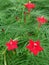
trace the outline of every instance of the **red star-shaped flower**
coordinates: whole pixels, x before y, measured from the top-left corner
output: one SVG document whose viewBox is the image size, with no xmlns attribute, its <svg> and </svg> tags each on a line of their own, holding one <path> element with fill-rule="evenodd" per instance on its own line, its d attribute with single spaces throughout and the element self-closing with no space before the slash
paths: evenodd
<svg viewBox="0 0 49 65">
<path fill-rule="evenodd" d="M 6 43 L 6 45 L 9 51 L 12 50 L 16 49 L 17 48 L 18 48 L 17 44 L 18 42 L 19 41 L 15 40 L 10 39 L 10 41 Z"/>
<path fill-rule="evenodd" d="M 30 39 L 28 46 L 27 44 L 26 48 L 31 51 L 34 55 L 36 55 L 44 49 L 40 46 L 40 41 L 33 42 L 35 41 L 31 40 Z"/>
<path fill-rule="evenodd" d="M 30 2 L 30 1 L 24 5 L 28 10 L 29 13 L 31 9 L 35 8 L 35 4 Z"/>
<path fill-rule="evenodd" d="M 42 16 L 41 17 L 37 17 L 37 20 L 40 24 L 41 25 L 47 22 L 47 19 Z"/>
</svg>

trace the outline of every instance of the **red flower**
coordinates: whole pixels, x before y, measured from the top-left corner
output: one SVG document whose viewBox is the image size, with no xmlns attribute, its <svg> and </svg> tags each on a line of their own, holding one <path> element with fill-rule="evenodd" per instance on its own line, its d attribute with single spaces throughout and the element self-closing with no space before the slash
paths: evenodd
<svg viewBox="0 0 49 65">
<path fill-rule="evenodd" d="M 31 40 L 30 39 L 28 46 L 27 44 L 26 48 L 31 51 L 34 55 L 36 55 L 44 49 L 40 46 L 40 41 L 33 42 L 35 41 Z"/>
<path fill-rule="evenodd" d="M 37 17 L 37 20 L 41 25 L 47 22 L 47 19 L 42 16 L 43 17 Z"/>
<path fill-rule="evenodd" d="M 16 49 L 17 47 L 18 49 L 17 43 L 18 43 L 17 39 L 16 41 L 11 39 L 10 41 L 6 43 L 6 45 L 9 51 L 12 50 Z"/>
<path fill-rule="evenodd" d="M 28 10 L 29 13 L 31 9 L 35 8 L 35 4 L 30 2 L 30 1 L 24 5 Z"/>
</svg>

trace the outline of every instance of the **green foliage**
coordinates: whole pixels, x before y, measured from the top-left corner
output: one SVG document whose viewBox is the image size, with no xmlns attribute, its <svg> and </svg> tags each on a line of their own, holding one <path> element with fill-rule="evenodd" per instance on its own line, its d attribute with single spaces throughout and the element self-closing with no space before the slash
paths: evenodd
<svg viewBox="0 0 49 65">
<path fill-rule="evenodd" d="M 27 17 L 26 21 L 27 20 L 24 24 L 24 13 L 23 15 L 24 11 L 27 11 L 23 5 L 25 3 L 29 1 L 27 0 L 0 0 L 0 65 L 49 65 L 49 4 L 49 0 L 32 0 L 30 1 L 36 4 L 36 8 L 32 10 L 30 14 L 30 19 L 27 14 L 26 19 Z M 29 39 L 38 40 L 38 38 L 41 42 L 41 44 L 44 48 L 44 51 L 39 53 L 37 56 L 32 55 L 34 54 L 29 53 L 25 47 L 27 44 Z M 20 47 L 14 51 L 16 52 L 14 53 L 11 51 L 7 51 L 6 46 L 5 47 L 6 42 L 10 40 L 10 38 L 14 39 L 18 39 L 19 41 L 18 46 Z M 37 18 L 39 16 L 45 16 L 48 20 L 48 22 L 45 24 L 41 26 L 40 30 L 38 30 L 38 24 L 36 20 L 36 16 Z M 19 20 L 16 20 L 16 17 L 19 17 Z"/>
</svg>

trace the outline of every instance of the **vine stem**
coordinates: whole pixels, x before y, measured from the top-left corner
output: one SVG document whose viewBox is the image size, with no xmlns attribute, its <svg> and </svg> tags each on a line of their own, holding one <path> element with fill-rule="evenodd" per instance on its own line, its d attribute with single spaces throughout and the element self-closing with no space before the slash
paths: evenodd
<svg viewBox="0 0 49 65">
<path fill-rule="evenodd" d="M 6 53 L 4 53 L 4 65 L 7 65 L 6 60 Z"/>
<path fill-rule="evenodd" d="M 4 65 L 7 65 L 6 58 L 6 53 L 7 47 L 4 52 L 1 54 L 4 54 Z M 19 39 L 17 38 L 13 39 L 15 40 Z"/>
</svg>

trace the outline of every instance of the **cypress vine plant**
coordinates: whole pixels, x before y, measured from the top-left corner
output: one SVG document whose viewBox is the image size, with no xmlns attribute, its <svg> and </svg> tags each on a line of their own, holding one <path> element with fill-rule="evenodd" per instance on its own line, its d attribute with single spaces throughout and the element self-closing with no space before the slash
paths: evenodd
<svg viewBox="0 0 49 65">
<path fill-rule="evenodd" d="M 49 1 L 47 0 L 0 0 L 0 65 L 49 65 Z"/>
</svg>

